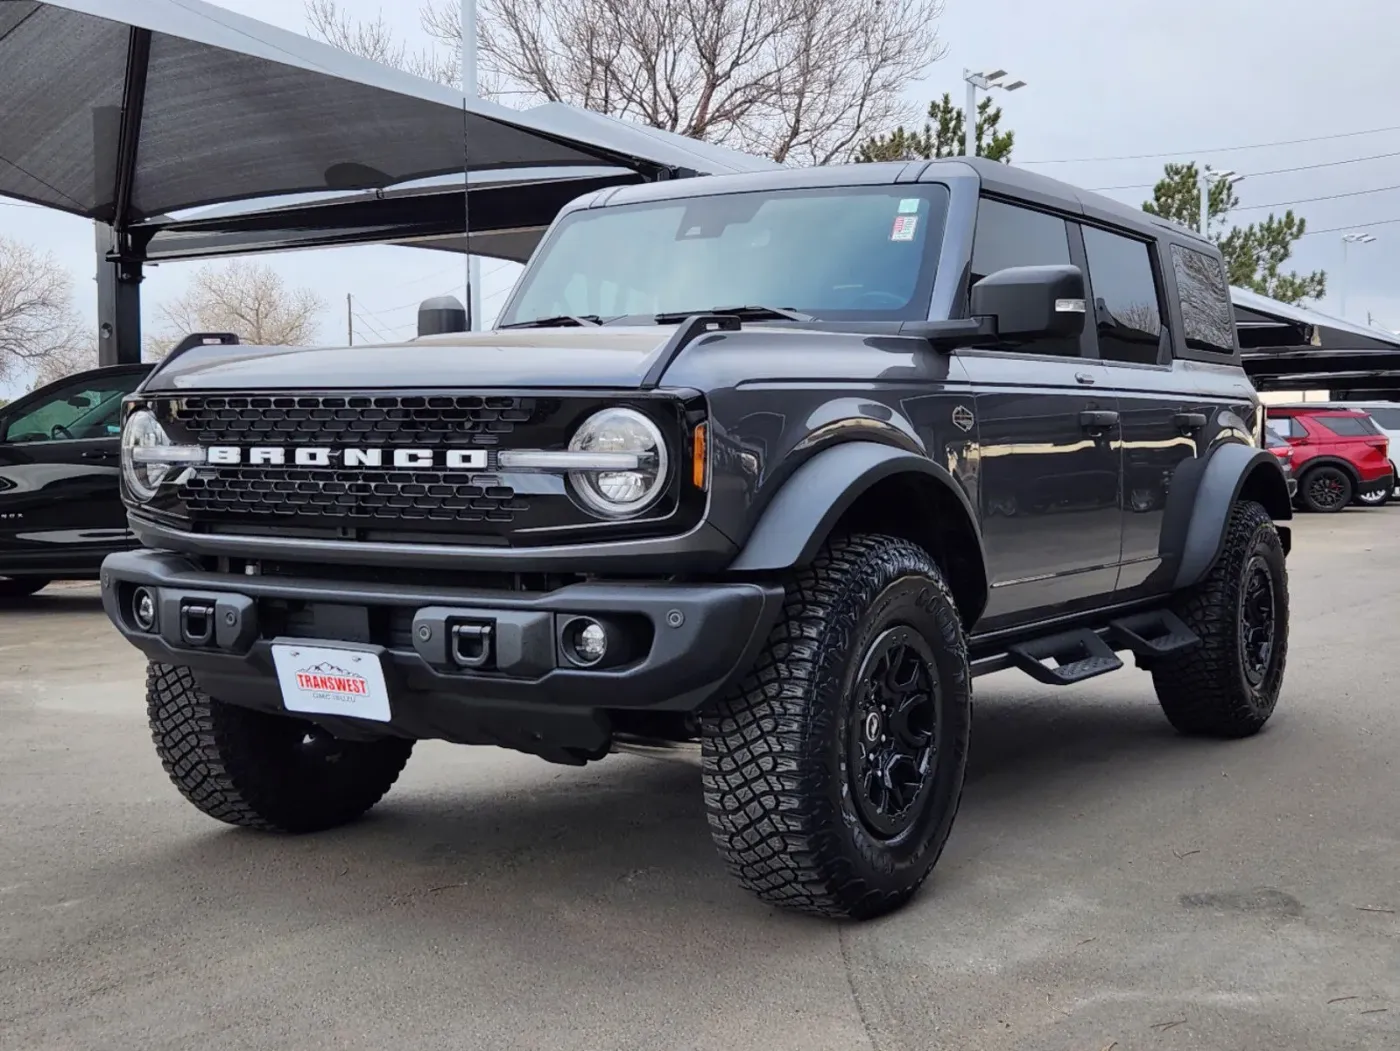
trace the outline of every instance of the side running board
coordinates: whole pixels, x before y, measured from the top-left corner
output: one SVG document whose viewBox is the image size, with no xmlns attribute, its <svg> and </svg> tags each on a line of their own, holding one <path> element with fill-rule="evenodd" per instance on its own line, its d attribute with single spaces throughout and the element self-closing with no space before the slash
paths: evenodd
<svg viewBox="0 0 1400 1051">
<path fill-rule="evenodd" d="M 1012 645 L 1006 651 L 1007 662 L 1038 681 L 1052 685 L 1070 685 L 1122 668 L 1124 663 L 1115 650 L 1133 653 L 1138 668 L 1150 668 L 1154 660 L 1186 651 L 1199 645 L 1201 640 L 1179 617 L 1167 610 L 1155 610 L 1113 619 L 1100 628 L 1083 627 Z"/>
</svg>

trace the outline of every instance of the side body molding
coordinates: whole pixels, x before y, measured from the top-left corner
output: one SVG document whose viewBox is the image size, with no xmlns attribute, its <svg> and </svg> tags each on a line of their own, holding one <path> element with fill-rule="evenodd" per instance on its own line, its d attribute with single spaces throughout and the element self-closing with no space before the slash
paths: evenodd
<svg viewBox="0 0 1400 1051">
<path fill-rule="evenodd" d="M 1231 508 L 1242 497 L 1260 502 L 1276 521 L 1291 520 L 1292 510 L 1285 477 L 1276 457 L 1268 450 L 1232 441 L 1216 447 L 1207 457 L 1195 490 L 1192 512 L 1180 541 L 1180 555 L 1174 587 L 1180 589 L 1197 583 L 1209 572 L 1221 554 Z M 1288 529 L 1281 528 L 1286 551 L 1289 545 Z"/>
<path fill-rule="evenodd" d="M 924 457 L 899 448 L 868 441 L 847 441 L 818 452 L 792 474 L 764 511 L 728 572 L 749 573 L 777 571 L 810 562 L 839 518 L 872 486 L 897 474 L 918 474 L 944 489 L 958 502 L 977 541 L 979 560 L 986 565 L 976 516 L 966 493 L 946 469 Z"/>
</svg>

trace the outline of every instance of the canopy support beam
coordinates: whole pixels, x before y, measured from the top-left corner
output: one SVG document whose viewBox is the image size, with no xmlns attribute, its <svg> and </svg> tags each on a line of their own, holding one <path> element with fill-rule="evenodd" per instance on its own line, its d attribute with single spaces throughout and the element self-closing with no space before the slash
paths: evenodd
<svg viewBox="0 0 1400 1051">
<path fill-rule="evenodd" d="M 152 41 L 152 31 L 134 26 L 129 31 L 127 61 L 117 141 L 111 223 L 96 223 L 98 306 L 98 360 L 100 365 L 139 363 L 141 356 L 140 284 L 143 277 L 141 260 L 132 251 L 132 206 Z"/>
</svg>

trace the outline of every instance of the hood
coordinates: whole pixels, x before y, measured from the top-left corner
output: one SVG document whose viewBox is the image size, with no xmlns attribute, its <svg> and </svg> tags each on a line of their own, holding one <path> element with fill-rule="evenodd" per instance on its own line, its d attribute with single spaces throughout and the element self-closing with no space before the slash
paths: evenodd
<svg viewBox="0 0 1400 1051">
<path fill-rule="evenodd" d="M 672 325 L 497 330 L 492 332 L 443 334 L 402 343 L 340 347 L 287 347 L 209 345 L 194 347 L 157 368 L 141 389 L 148 392 L 231 390 L 249 391 L 524 388 L 580 388 L 625 389 L 639 386 L 674 330 Z"/>
</svg>

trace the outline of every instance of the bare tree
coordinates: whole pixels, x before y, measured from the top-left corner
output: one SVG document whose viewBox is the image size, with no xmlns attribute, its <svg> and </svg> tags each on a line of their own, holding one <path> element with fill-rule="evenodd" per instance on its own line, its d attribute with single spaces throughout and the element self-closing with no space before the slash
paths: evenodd
<svg viewBox="0 0 1400 1051">
<path fill-rule="evenodd" d="M 326 306 L 315 292 L 306 288 L 288 289 L 280 275 L 268 265 L 238 259 L 223 266 L 209 264 L 197 270 L 186 293 L 157 309 L 161 327 L 146 340 L 146 356 L 157 360 L 165 355 L 181 338 L 192 332 L 234 332 L 241 341 L 258 345 L 300 345 L 312 342 L 318 334 L 318 318 Z"/>
<path fill-rule="evenodd" d="M 85 334 L 82 320 L 74 307 L 72 277 L 53 257 L 21 242 L 0 236 L 0 381 L 37 369 L 51 370 L 56 362 L 64 361 L 80 353 L 85 343 L 91 344 L 91 334 Z"/>
<path fill-rule="evenodd" d="M 910 116 L 900 92 L 945 52 L 935 31 L 943 0 L 482 0 L 478 19 L 484 94 L 515 94 L 536 101 L 558 101 L 793 163 L 826 163 L 849 159 L 863 141 Z M 308 0 L 307 12 L 313 33 L 338 46 L 453 85 L 458 79 L 453 64 L 461 29 L 458 0 L 426 0 L 420 14 L 424 31 L 442 47 L 433 62 L 409 55 L 380 22 L 358 27 L 339 11 L 334 0 Z"/>
</svg>

